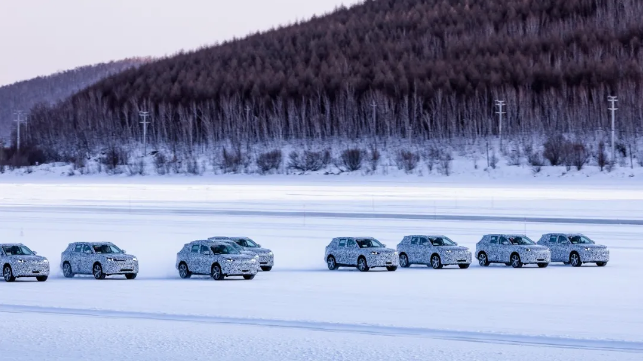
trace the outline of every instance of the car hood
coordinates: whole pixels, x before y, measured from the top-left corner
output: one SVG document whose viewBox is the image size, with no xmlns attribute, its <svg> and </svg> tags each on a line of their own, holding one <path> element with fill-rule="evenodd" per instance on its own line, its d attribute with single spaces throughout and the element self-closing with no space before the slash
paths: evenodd
<svg viewBox="0 0 643 361">
<path fill-rule="evenodd" d="M 538 245 L 519 245 L 518 247 L 522 249 L 530 249 L 533 251 L 542 251 L 549 250 L 549 248 L 544 246 Z"/>
<path fill-rule="evenodd" d="M 269 253 L 272 251 L 270 249 L 262 248 L 251 248 L 251 250 L 252 250 L 258 254 L 262 254 Z"/>
<path fill-rule="evenodd" d="M 393 249 L 380 247 L 381 248 L 362 248 L 360 249 L 366 252 L 377 252 L 381 254 L 391 254 L 397 251 Z"/>
<path fill-rule="evenodd" d="M 238 261 L 249 260 L 254 259 L 254 255 L 244 254 L 226 254 L 221 256 L 227 259 L 232 259 Z"/>
<path fill-rule="evenodd" d="M 604 249 L 608 248 L 604 245 L 594 244 L 576 244 L 575 247 L 582 248 L 587 248 L 595 250 Z"/>
<path fill-rule="evenodd" d="M 36 255 L 18 255 L 14 256 L 11 256 L 11 259 L 16 260 L 22 260 L 28 262 L 41 262 L 47 260 L 45 257 Z"/>
<path fill-rule="evenodd" d="M 447 250 L 454 251 L 468 251 L 468 248 L 463 246 L 437 246 L 439 247 L 434 247 L 437 249 L 447 251 Z"/>
<path fill-rule="evenodd" d="M 137 258 L 133 255 L 127 254 L 121 254 L 115 253 L 117 254 L 102 254 L 101 256 L 105 257 L 106 258 L 112 258 L 116 260 L 123 261 L 131 261 L 135 258 Z"/>
</svg>

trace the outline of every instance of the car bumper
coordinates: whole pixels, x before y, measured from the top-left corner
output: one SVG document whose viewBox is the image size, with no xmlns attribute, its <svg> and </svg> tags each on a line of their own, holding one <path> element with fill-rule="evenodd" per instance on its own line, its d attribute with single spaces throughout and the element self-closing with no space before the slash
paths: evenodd
<svg viewBox="0 0 643 361">
<path fill-rule="evenodd" d="M 102 265 L 103 269 L 103 273 L 110 275 L 119 274 L 124 274 L 139 273 L 139 267 L 138 262 L 131 261 L 121 262 L 109 261 Z"/>
<path fill-rule="evenodd" d="M 222 265 L 222 269 L 223 273 L 227 276 L 255 275 L 258 271 L 258 267 L 256 262 L 229 262 L 229 263 Z"/>
<path fill-rule="evenodd" d="M 14 277 L 31 277 L 48 276 L 50 271 L 49 263 L 26 263 L 16 263 L 11 265 Z"/>
<path fill-rule="evenodd" d="M 590 262 L 609 262 L 609 251 L 607 250 L 596 250 L 598 251 L 590 250 L 589 251 L 585 250 L 587 251 L 582 251 L 580 255 L 581 259 L 581 261 L 585 263 Z"/>
<path fill-rule="evenodd" d="M 399 266 L 399 258 L 397 254 L 384 254 L 382 255 L 369 255 L 365 258 L 367 258 L 367 263 L 369 267 L 391 267 L 395 266 L 395 267 Z"/>
<path fill-rule="evenodd" d="M 523 264 L 549 263 L 551 262 L 551 252 L 544 252 L 524 252 L 520 255 L 520 259 Z"/>
<path fill-rule="evenodd" d="M 263 254 L 258 254 L 259 258 L 259 265 L 262 267 L 272 267 L 274 264 L 274 253 L 273 255 Z"/>
<path fill-rule="evenodd" d="M 441 261 L 443 265 L 467 264 L 471 264 L 472 260 L 472 256 L 471 252 L 464 252 L 460 253 L 444 253 L 441 257 Z"/>
</svg>

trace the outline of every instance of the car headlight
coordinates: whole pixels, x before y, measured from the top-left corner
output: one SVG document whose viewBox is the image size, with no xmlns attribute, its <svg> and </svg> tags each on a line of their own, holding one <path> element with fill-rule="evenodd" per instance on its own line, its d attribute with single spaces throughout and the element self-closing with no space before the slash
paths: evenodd
<svg viewBox="0 0 643 361">
<path fill-rule="evenodd" d="M 394 255 L 398 255 L 398 252 L 396 251 L 395 250 Z"/>
<path fill-rule="evenodd" d="M 583 249 L 586 251 L 590 251 L 591 249 L 592 248 L 587 248 L 587 247 Z"/>
<path fill-rule="evenodd" d="M 257 262 L 256 259 L 252 259 L 251 261 L 252 263 L 256 263 Z"/>
<path fill-rule="evenodd" d="M 21 259 L 20 260 L 19 258 L 18 263 L 24 263 L 25 261 Z"/>
<path fill-rule="evenodd" d="M 114 261 L 114 259 L 110 257 L 109 258 L 108 256 L 107 261 Z"/>
<path fill-rule="evenodd" d="M 136 257 L 135 257 L 131 260 L 134 261 L 138 261 Z"/>
<path fill-rule="evenodd" d="M 527 252 L 531 252 L 531 250 L 532 249 L 528 248 L 524 250 Z"/>
<path fill-rule="evenodd" d="M 232 262 L 235 260 L 231 259 L 226 259 L 227 262 Z"/>
<path fill-rule="evenodd" d="M 272 252 L 268 252 L 268 256 L 273 256 L 273 252 L 271 251 Z"/>
<path fill-rule="evenodd" d="M 451 253 L 452 251 L 451 250 L 447 250 L 446 253 Z"/>
<path fill-rule="evenodd" d="M 44 263 L 49 263 L 48 259 L 44 259 L 43 262 Z"/>
<path fill-rule="evenodd" d="M 379 253 L 380 252 L 372 251 L 371 254 L 374 255 L 378 255 Z"/>
</svg>

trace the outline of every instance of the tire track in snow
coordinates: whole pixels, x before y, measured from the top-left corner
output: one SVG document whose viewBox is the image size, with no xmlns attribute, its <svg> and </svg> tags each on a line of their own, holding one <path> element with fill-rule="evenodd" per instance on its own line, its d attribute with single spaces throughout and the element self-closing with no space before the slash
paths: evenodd
<svg viewBox="0 0 643 361">
<path fill-rule="evenodd" d="M 136 206 L 132 207 L 72 206 L 30 206 L 0 205 L 0 210 L 14 212 L 39 212 L 100 213 L 148 215 L 187 215 L 214 216 L 218 215 L 237 216 L 295 217 L 338 218 L 419 220 L 456 221 L 489 222 L 551 223 L 576 224 L 611 225 L 632 225 L 643 226 L 643 219 L 579 218 L 555 217 L 536 217 L 504 216 L 472 215 L 444 214 L 383 213 L 346 212 L 300 211 L 266 211 L 244 210 L 200 209 L 158 207 L 150 208 Z"/>
<path fill-rule="evenodd" d="M 399 327 L 362 324 L 350 324 L 302 321 L 294 321 L 263 319 L 235 318 L 229 317 L 189 315 L 120 311 L 62 308 L 16 305 L 0 305 L 0 313 L 24 313 L 97 317 L 134 320 L 138 319 L 177 322 L 188 322 L 263 327 L 297 329 L 325 332 L 357 333 L 372 335 L 400 337 L 420 337 L 454 341 L 541 347 L 562 348 L 616 352 L 643 353 L 643 342 L 607 340 L 579 339 L 559 337 L 493 333 L 486 332 L 457 331 L 423 328 Z"/>
</svg>

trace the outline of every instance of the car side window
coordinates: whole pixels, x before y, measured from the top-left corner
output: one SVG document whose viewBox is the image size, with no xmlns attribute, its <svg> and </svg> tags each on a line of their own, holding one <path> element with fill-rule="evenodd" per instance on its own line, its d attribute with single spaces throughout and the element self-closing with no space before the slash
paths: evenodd
<svg viewBox="0 0 643 361">
<path fill-rule="evenodd" d="M 505 245 L 510 245 L 511 243 L 507 238 L 503 236 L 504 237 L 500 237 L 500 244 Z"/>
<path fill-rule="evenodd" d="M 566 244 L 568 241 L 567 237 L 562 235 L 558 237 L 558 243 L 561 244 Z"/>
<path fill-rule="evenodd" d="M 355 248 L 357 245 L 356 241 L 352 239 L 351 239 L 347 241 L 346 247 L 351 248 Z"/>
<path fill-rule="evenodd" d="M 345 247 L 346 245 L 346 239 L 340 239 L 338 245 L 338 247 Z"/>
<path fill-rule="evenodd" d="M 491 236 L 490 239 L 490 244 L 498 244 L 498 237 L 496 236 Z"/>
<path fill-rule="evenodd" d="M 558 238 L 559 237 L 555 235 L 551 235 L 549 241 L 551 243 L 556 243 Z"/>
<path fill-rule="evenodd" d="M 92 253 L 91 248 L 90 249 L 89 245 L 83 245 L 83 253 L 90 254 Z"/>
<path fill-rule="evenodd" d="M 413 245 L 417 245 L 418 243 L 418 238 L 416 237 L 412 237 L 411 244 Z"/>
<path fill-rule="evenodd" d="M 201 253 L 204 254 L 209 251 L 208 247 L 207 247 L 203 245 L 201 245 Z"/>
<path fill-rule="evenodd" d="M 423 237 L 419 237 L 419 245 L 424 246 L 431 246 L 431 244 L 428 239 L 429 238 Z"/>
<path fill-rule="evenodd" d="M 240 240 L 239 240 L 238 244 L 243 247 L 248 247 L 247 241 L 243 239 L 242 239 Z"/>
<path fill-rule="evenodd" d="M 196 244 L 194 245 L 192 245 L 191 252 L 194 253 L 199 253 L 200 247 L 200 245 Z"/>
<path fill-rule="evenodd" d="M 74 253 L 75 252 L 79 253 L 82 252 L 82 244 L 76 244 L 74 249 Z"/>
</svg>

